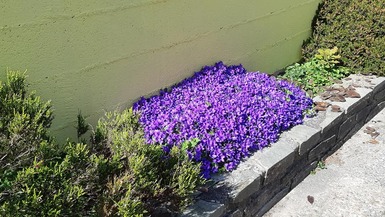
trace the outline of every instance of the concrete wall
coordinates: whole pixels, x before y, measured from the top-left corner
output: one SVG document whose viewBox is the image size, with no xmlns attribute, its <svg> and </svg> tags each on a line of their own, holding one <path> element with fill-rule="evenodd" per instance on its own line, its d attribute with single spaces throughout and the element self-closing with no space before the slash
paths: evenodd
<svg viewBox="0 0 385 217">
<path fill-rule="evenodd" d="M 249 70 L 272 72 L 298 60 L 300 56 L 300 44 L 309 36 L 311 21 L 320 0 L 173 0 L 111 0 L 107 1 L 33 0 L 28 1 L 16 0 L 10 1 L 0 0 L 0 60 L 1 80 L 4 76 L 6 67 L 22 70 L 28 69 L 30 88 L 35 90 L 44 99 L 52 99 L 55 109 L 56 118 L 52 129 L 61 139 L 69 135 L 75 136 L 75 121 L 79 108 L 92 124 L 107 110 L 127 106 L 140 96 L 152 93 L 163 87 L 169 86 L 189 76 L 203 66 L 221 60 L 228 64 L 242 64 Z"/>
</svg>

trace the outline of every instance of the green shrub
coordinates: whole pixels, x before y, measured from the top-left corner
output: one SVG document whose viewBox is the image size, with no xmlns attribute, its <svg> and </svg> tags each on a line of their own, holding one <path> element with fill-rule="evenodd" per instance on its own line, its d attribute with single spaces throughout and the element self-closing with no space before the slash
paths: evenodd
<svg viewBox="0 0 385 217">
<path fill-rule="evenodd" d="M 5 198 L 6 192 L 11 186 L 16 177 L 18 171 L 31 164 L 35 159 L 42 159 L 44 155 L 49 154 L 44 147 L 48 147 L 51 143 L 51 139 L 47 132 L 53 118 L 50 102 L 42 102 L 34 93 L 28 94 L 26 90 L 25 78 L 25 74 L 15 71 L 7 71 L 7 75 L 5 83 L 0 81 L 0 202 Z"/>
<path fill-rule="evenodd" d="M 50 102 L 43 102 L 33 93 L 28 93 L 26 89 L 25 74 L 15 71 L 8 71 L 6 81 L 0 84 L 0 212 L 0 216 L 87 216 L 95 214 L 95 207 L 92 203 L 96 201 L 96 193 L 101 191 L 97 183 L 97 165 L 94 161 L 87 145 L 81 144 L 74 144 L 69 142 L 64 145 L 59 145 L 54 142 L 48 131 L 53 118 Z"/>
<path fill-rule="evenodd" d="M 381 0 L 324 0 L 319 9 L 319 12 L 314 21 L 313 26 L 313 32 L 312 36 L 308 41 L 304 43 L 303 50 L 303 54 L 306 59 L 310 59 L 318 48 L 332 47 L 336 46 L 340 48 L 343 62 L 356 73 L 373 73 L 379 75 L 385 75 L 385 66 L 384 62 L 385 52 L 385 1 Z"/>
<path fill-rule="evenodd" d="M 7 79 L 4 83 L 0 81 L 0 168 L 0 173 L 4 173 L 4 171 L 15 171 L 33 162 L 35 157 L 40 154 L 38 148 L 42 142 L 49 142 L 51 138 L 48 134 L 48 128 L 50 127 L 53 117 L 50 102 L 42 102 L 34 93 L 28 94 L 26 90 L 25 75 L 21 73 L 13 71 L 7 71 Z"/>
<path fill-rule="evenodd" d="M 156 212 L 158 207 L 165 206 L 169 209 L 176 211 L 188 203 L 197 186 L 203 182 L 200 172 L 200 164 L 193 163 L 187 156 L 185 148 L 194 145 L 197 141 L 186 142 L 183 147 L 174 147 L 169 153 L 163 152 L 163 145 L 148 145 L 145 141 L 142 128 L 138 121 L 138 114 L 134 114 L 132 109 L 116 112 L 107 113 L 105 119 L 101 119 L 92 134 L 90 144 L 86 144 L 80 137 L 87 132 L 89 126 L 79 112 L 78 119 L 78 138 L 83 143 L 75 143 L 68 141 L 63 145 L 59 145 L 50 137 L 48 132 L 52 119 L 52 113 L 50 103 L 41 102 L 34 94 L 28 94 L 25 87 L 25 75 L 17 72 L 8 72 L 6 83 L 0 83 L 0 177 L 0 216 L 147 216 Z"/>
<path fill-rule="evenodd" d="M 101 191 L 96 181 L 97 180 L 95 168 L 91 162 L 90 154 L 87 145 L 68 143 L 65 148 L 62 159 L 60 155 L 53 159 L 48 159 L 37 161 L 35 160 L 31 166 L 25 167 L 22 171 L 18 172 L 16 179 L 13 184 L 8 197 L 5 201 L 0 210 L 1 216 L 96 216 L 96 211 L 97 193 Z"/>
<path fill-rule="evenodd" d="M 104 201 L 104 215 L 135 216 L 148 215 L 155 211 L 156 207 L 171 201 L 173 209 L 186 205 L 190 196 L 199 184 L 203 184 L 203 180 L 200 174 L 200 165 L 194 163 L 188 159 L 185 151 L 180 148 L 176 147 L 171 150 L 169 154 L 165 154 L 161 145 L 149 145 L 145 142 L 142 129 L 138 121 L 138 115 L 133 113 L 131 108 L 120 113 L 118 112 L 108 113 L 105 119 L 100 120 L 93 135 L 92 144 L 94 148 L 106 158 L 110 162 L 115 165 L 109 176 L 106 190 L 103 197 Z"/>
<path fill-rule="evenodd" d="M 321 90 L 322 86 L 330 85 L 336 80 L 340 79 L 346 76 L 349 72 L 347 68 L 341 66 L 340 57 L 337 53 L 339 48 L 335 47 L 332 49 L 319 49 L 317 54 L 312 58 L 305 62 L 301 64 L 297 63 L 293 65 L 286 68 L 285 73 L 281 78 L 287 79 L 294 82 L 302 87 L 306 91 L 311 95 L 317 94 Z"/>
</svg>

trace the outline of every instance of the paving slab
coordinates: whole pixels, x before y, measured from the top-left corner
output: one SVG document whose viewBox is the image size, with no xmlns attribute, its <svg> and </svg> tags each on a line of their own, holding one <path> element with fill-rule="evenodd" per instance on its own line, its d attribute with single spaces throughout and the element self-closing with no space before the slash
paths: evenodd
<svg viewBox="0 0 385 217">
<path fill-rule="evenodd" d="M 371 217 L 369 216 L 378 217 L 385 216 L 385 109 L 383 109 L 373 119 L 366 124 L 350 139 L 338 150 L 324 161 L 325 169 L 318 168 L 310 175 L 305 179 L 263 216 L 267 217 L 315 217 L 319 216 L 326 217 L 352 217 L 356 216 Z"/>
</svg>

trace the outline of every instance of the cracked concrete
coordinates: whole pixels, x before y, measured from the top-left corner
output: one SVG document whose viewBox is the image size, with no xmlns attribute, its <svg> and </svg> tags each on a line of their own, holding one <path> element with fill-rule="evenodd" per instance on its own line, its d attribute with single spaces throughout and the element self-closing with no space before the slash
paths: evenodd
<svg viewBox="0 0 385 217">
<path fill-rule="evenodd" d="M 338 150 L 325 160 L 326 169 L 317 168 L 314 174 L 309 176 L 289 193 L 268 212 L 263 216 L 268 217 L 315 217 L 320 216 L 324 217 L 349 216 L 371 216 L 375 217 L 380 216 L 385 216 L 385 110 L 383 108 L 382 111 L 366 124 L 350 139 Z M 373 134 L 373 129 L 378 132 Z"/>
</svg>

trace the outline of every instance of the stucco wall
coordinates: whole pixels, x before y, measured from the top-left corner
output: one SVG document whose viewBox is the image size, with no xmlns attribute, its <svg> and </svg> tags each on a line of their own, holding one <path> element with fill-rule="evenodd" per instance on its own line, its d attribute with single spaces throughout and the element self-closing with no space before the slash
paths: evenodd
<svg viewBox="0 0 385 217">
<path fill-rule="evenodd" d="M 22 70 L 28 69 L 30 88 L 35 90 L 44 99 L 52 99 L 55 109 L 55 121 L 52 129 L 60 139 L 70 135 L 75 136 L 75 122 L 78 109 L 88 116 L 90 122 L 94 123 L 103 113 L 119 106 L 127 106 L 140 96 L 152 93 L 163 87 L 169 86 L 189 76 L 203 66 L 221 60 L 228 64 L 242 64 L 249 70 L 272 72 L 298 60 L 302 41 L 309 36 L 311 21 L 320 0 L 147 0 L 72 1 L 68 0 L 16 0 L 10 1 L 0 0 L 0 71 L 5 72 L 6 67 Z M 5 73 L 1 73 L 0 78 L 4 78 Z"/>
</svg>

